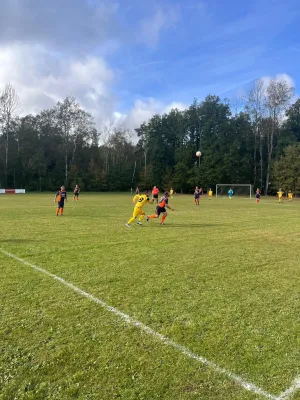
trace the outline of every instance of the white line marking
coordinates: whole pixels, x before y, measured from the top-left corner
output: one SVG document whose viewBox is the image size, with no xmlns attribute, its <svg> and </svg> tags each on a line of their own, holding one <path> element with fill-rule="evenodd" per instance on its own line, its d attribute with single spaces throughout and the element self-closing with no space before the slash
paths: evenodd
<svg viewBox="0 0 300 400">
<path fill-rule="evenodd" d="M 300 390 L 300 377 L 299 377 L 297 378 L 296 378 L 293 384 L 285 391 L 281 393 L 277 399 L 278 400 L 286 400 L 288 399 L 295 394 L 296 391 Z"/>
<path fill-rule="evenodd" d="M 187 357 L 195 360 L 209 367 L 218 373 L 226 376 L 231 380 L 238 384 L 246 390 L 272 400 L 286 400 L 290 394 L 293 394 L 298 388 L 298 382 L 280 395 L 286 397 L 277 397 L 265 391 L 254 384 L 247 381 L 241 377 L 205 358 L 194 353 L 186 347 L 178 344 L 165 336 L 155 331 L 146 325 L 113 307 L 103 301 L 73 285 L 57 275 L 51 273 L 44 269 L 22 259 L 0 248 L 0 252 L 9 257 L 16 260 L 33 269 L 58 281 L 80 295 L 87 298 L 105 309 L 121 318 L 129 324 L 139 328 L 139 329 L 147 334 L 156 338 L 166 345 L 174 348 Z"/>
</svg>

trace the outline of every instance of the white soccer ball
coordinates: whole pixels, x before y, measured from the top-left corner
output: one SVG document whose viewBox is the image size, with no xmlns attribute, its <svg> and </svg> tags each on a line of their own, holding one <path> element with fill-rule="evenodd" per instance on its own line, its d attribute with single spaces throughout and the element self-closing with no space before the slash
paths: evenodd
<svg viewBox="0 0 300 400">
<path fill-rule="evenodd" d="M 197 157 L 200 157 L 201 156 L 201 152 L 199 151 L 197 151 L 196 154 Z"/>
</svg>

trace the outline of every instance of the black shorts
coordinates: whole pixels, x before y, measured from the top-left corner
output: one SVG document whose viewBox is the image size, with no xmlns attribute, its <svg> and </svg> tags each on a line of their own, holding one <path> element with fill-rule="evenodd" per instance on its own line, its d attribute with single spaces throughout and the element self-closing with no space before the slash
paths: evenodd
<svg viewBox="0 0 300 400">
<path fill-rule="evenodd" d="M 58 208 L 62 208 L 63 210 L 64 206 L 64 202 L 58 202 Z"/>
<path fill-rule="evenodd" d="M 195 199 L 199 199 L 200 197 L 200 195 L 194 195 Z"/>
<path fill-rule="evenodd" d="M 161 207 L 157 206 L 156 209 L 156 213 L 158 216 L 162 213 L 166 212 L 166 211 L 165 207 Z"/>
<path fill-rule="evenodd" d="M 74 193 L 74 196 L 78 197 L 79 195 L 79 191 L 78 193 Z"/>
<path fill-rule="evenodd" d="M 154 194 L 153 197 L 154 199 L 158 199 L 158 194 Z"/>
</svg>

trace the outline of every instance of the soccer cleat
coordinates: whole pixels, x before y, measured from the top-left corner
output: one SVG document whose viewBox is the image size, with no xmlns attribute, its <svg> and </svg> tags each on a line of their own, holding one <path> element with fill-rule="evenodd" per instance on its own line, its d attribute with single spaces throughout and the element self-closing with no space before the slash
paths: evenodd
<svg viewBox="0 0 300 400">
<path fill-rule="evenodd" d="M 160 222 L 160 225 L 164 225 L 164 222 Z"/>
<path fill-rule="evenodd" d="M 138 226 L 139 225 L 141 225 L 143 224 L 139 221 L 137 221 Z"/>
<path fill-rule="evenodd" d="M 131 228 L 131 227 L 128 223 L 124 224 L 127 226 L 125 227 Z"/>
</svg>

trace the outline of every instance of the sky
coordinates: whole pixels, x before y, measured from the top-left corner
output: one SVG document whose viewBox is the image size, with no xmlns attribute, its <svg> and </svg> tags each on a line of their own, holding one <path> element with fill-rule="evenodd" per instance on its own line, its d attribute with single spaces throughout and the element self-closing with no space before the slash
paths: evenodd
<svg viewBox="0 0 300 400">
<path fill-rule="evenodd" d="M 241 2 L 237 0 L 109 0 L 1 0 L 0 27 L 0 90 L 9 82 L 13 84 L 20 98 L 20 114 L 37 113 L 56 104 L 67 96 L 74 96 L 83 108 L 91 113 L 99 126 L 109 120 L 131 129 L 136 128 L 155 113 L 167 112 L 173 107 L 183 109 L 189 106 L 194 98 L 203 99 L 210 93 L 234 101 L 245 95 L 256 79 L 262 78 L 267 81 L 272 77 L 284 78 L 298 90 L 300 83 L 300 13 L 299 0 L 254 0 Z"/>
</svg>

